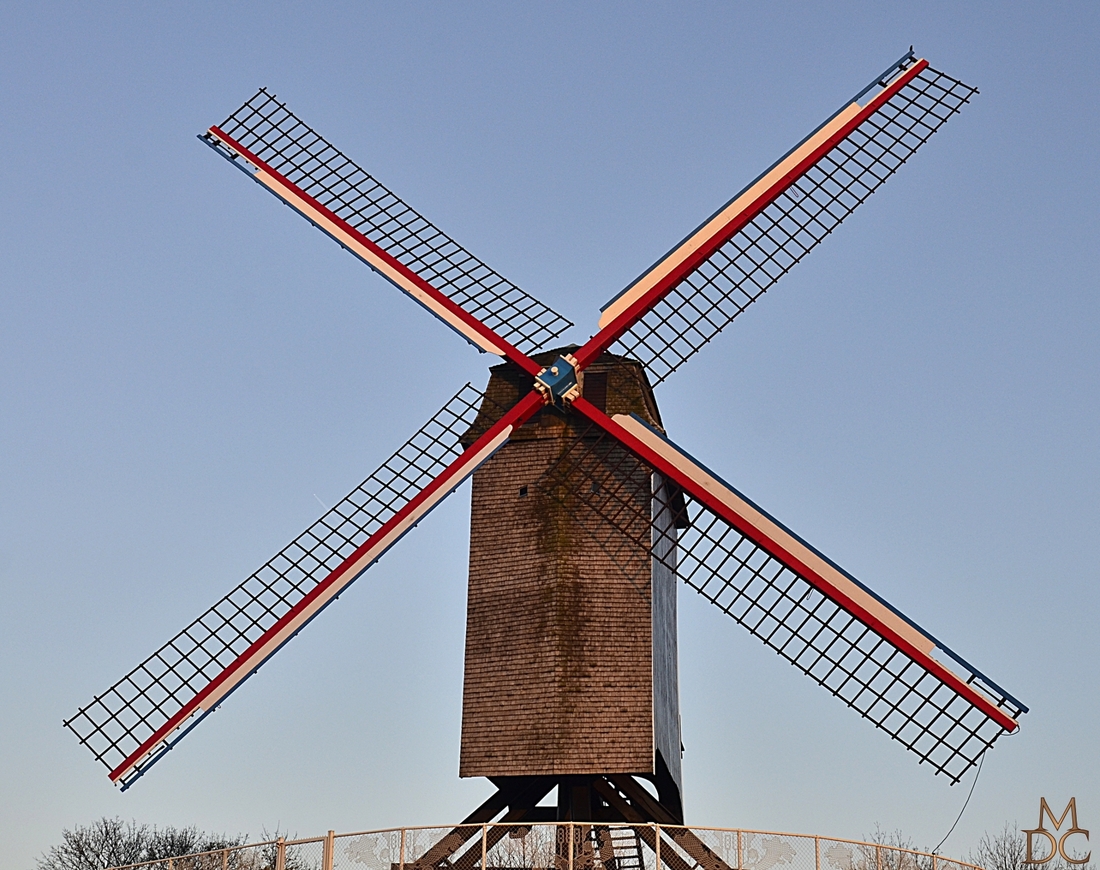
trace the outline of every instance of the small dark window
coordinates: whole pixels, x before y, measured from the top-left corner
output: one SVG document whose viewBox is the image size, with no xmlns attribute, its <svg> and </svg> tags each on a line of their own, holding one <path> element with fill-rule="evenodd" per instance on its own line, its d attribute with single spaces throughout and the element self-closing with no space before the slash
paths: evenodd
<svg viewBox="0 0 1100 870">
<path fill-rule="evenodd" d="M 528 485 L 524 485 L 519 488 L 519 497 L 526 497 L 528 493 Z"/>
<path fill-rule="evenodd" d="M 590 493 L 598 493 L 600 490 L 600 486 L 599 482 L 592 482 L 590 488 Z"/>
<path fill-rule="evenodd" d="M 607 381 L 608 375 L 607 371 L 585 373 L 583 380 L 583 396 L 602 412 L 606 412 L 607 390 Z"/>
</svg>

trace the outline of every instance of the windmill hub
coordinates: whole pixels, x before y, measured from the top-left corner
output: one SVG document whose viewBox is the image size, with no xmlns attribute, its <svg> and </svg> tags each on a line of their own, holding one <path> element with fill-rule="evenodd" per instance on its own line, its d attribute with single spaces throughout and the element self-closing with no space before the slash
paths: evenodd
<svg viewBox="0 0 1100 870">
<path fill-rule="evenodd" d="M 579 370 L 576 358 L 568 353 L 560 355 L 549 367 L 544 367 L 535 379 L 534 387 L 543 397 L 547 404 L 564 407 L 581 395 L 583 375 Z"/>
</svg>

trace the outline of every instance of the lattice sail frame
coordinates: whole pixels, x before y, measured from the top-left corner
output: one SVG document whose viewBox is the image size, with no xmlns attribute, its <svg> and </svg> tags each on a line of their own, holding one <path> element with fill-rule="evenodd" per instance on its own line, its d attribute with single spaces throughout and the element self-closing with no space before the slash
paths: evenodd
<svg viewBox="0 0 1100 870">
<path fill-rule="evenodd" d="M 849 133 L 661 299 L 612 346 L 616 352 L 636 358 L 645 365 L 654 385 L 659 384 L 730 324 L 743 311 L 800 261 L 876 190 L 978 91 L 927 65 Z M 715 216 L 742 200 L 777 167 L 871 92 L 917 61 L 911 52 L 787 155 L 735 196 Z"/>
<path fill-rule="evenodd" d="M 372 477 L 246 582 L 65 724 L 112 770 L 111 778 L 128 786 L 333 598 L 318 597 L 347 568 L 344 586 L 359 575 L 542 405 L 536 393 L 526 396 L 464 454 L 457 440 L 475 419 L 482 395 L 468 386 Z M 575 353 L 580 371 L 616 342 L 641 357 L 659 383 L 729 323 L 862 202 L 976 91 L 932 69 L 909 53 L 607 306 L 597 334 Z M 605 479 L 583 480 L 577 492 L 599 502 L 586 509 L 591 531 L 606 549 L 637 543 L 785 658 L 954 781 L 1026 708 L 936 641 L 937 647 L 966 671 L 965 683 L 953 672 L 954 689 L 934 673 L 947 670 L 931 658 L 923 665 L 822 593 L 796 568 L 729 524 L 697 491 L 691 497 L 700 509 L 691 523 L 674 471 L 654 476 L 653 517 L 671 512 L 676 522 L 663 521 L 648 541 L 629 542 L 620 534 L 631 528 Z M 247 146 L 215 127 L 200 137 L 483 350 L 501 354 L 534 376 L 540 367 L 525 354 L 570 325 L 455 244 L 262 91 L 223 124 Z M 628 437 L 603 457 L 603 464 L 635 478 L 652 470 L 627 449 Z M 556 483 L 548 476 L 542 485 L 564 487 L 577 472 L 563 454 Z M 985 714 L 963 692 L 979 696 L 996 717 Z M 890 606 L 844 574 L 882 609 Z M 891 608 L 893 618 L 932 639 Z M 588 441 L 611 443 L 604 433 Z"/>
<path fill-rule="evenodd" d="M 262 88 L 217 128 L 249 151 L 329 211 L 370 240 L 525 354 L 533 352 L 568 330 L 573 324 L 496 272 L 422 216 L 296 116 L 273 95 Z M 220 142 L 208 133 L 204 140 L 218 148 Z"/>
<path fill-rule="evenodd" d="M 464 452 L 460 437 L 469 430 L 487 397 L 468 383 L 439 410 L 430 420 L 372 474 L 268 562 L 119 681 L 64 723 L 108 769 L 114 772 L 227 671 L 311 593 Z M 124 781 L 128 785 L 187 732 L 164 744 L 158 753 Z M 194 707 L 189 715 L 203 716 L 224 699 L 228 692 L 202 707 Z"/>
<path fill-rule="evenodd" d="M 578 418 L 572 438 L 537 484 L 545 493 L 560 500 L 566 492 L 578 523 L 610 555 L 642 548 L 771 649 L 955 783 L 1007 729 L 921 663 L 822 592 L 791 564 L 753 540 L 651 468 L 598 425 Z M 964 680 L 1015 721 L 1028 708 L 936 640 L 937 647 L 962 668 Z M 639 536 L 642 518 L 635 491 L 640 468 L 653 474 L 649 536 Z M 917 625 L 891 608 L 895 615 L 926 636 Z M 660 514 L 672 517 L 673 522 L 656 522 Z M 638 585 L 625 574 L 616 580 Z M 844 571 L 847 578 L 873 594 Z"/>
</svg>

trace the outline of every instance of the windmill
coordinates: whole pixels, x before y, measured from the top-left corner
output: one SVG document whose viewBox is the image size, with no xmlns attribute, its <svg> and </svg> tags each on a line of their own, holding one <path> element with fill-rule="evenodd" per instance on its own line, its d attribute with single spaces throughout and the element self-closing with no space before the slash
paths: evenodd
<svg viewBox="0 0 1100 870">
<path fill-rule="evenodd" d="M 111 780 L 127 789 L 456 488 L 472 476 L 471 545 L 460 776 L 487 776 L 498 789 L 466 822 L 567 820 L 683 823 L 676 645 L 676 577 L 697 591 L 771 649 L 955 783 L 1028 708 L 670 440 L 665 432 L 652 390 L 711 340 L 831 232 L 977 92 L 908 52 L 603 307 L 596 334 L 580 345 L 552 345 L 573 324 L 498 274 L 414 211 L 262 89 L 201 140 L 415 300 L 479 350 L 501 358 L 483 391 L 467 384 L 375 472 L 239 586 L 65 723 L 108 769 Z M 473 835 L 459 826 L 419 862 L 425 867 L 446 860 Z M 539 804 L 556 787 L 557 807 Z M 705 846 L 685 841 L 696 858 Z"/>
</svg>

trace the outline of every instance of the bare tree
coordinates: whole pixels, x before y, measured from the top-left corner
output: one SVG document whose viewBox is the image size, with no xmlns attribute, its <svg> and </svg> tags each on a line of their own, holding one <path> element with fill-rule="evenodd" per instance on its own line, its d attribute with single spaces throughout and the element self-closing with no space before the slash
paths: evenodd
<svg viewBox="0 0 1100 870">
<path fill-rule="evenodd" d="M 1019 832 L 1017 823 L 1006 823 L 1002 830 L 996 833 L 985 833 L 980 840 L 977 848 L 969 854 L 969 861 L 987 870 L 1027 870 L 1028 865 L 1025 865 L 1025 836 Z"/>
<path fill-rule="evenodd" d="M 48 849 L 36 862 L 38 870 L 103 870 L 124 865 L 228 848 L 242 843 L 245 838 L 240 836 L 211 835 L 198 831 L 197 827 L 178 828 L 168 827 L 160 829 L 132 821 L 126 822 L 118 818 L 102 818 L 88 825 L 63 830 L 61 843 Z"/>
<path fill-rule="evenodd" d="M 874 833 L 866 838 L 868 844 L 856 847 L 852 860 L 852 870 L 931 870 L 931 860 L 921 855 L 913 854 L 914 846 L 912 839 L 903 834 L 901 830 L 886 832 L 876 825 Z"/>
<path fill-rule="evenodd" d="M 95 870 L 144 860 L 149 837 L 149 827 L 131 822 L 127 823 L 118 818 L 113 819 L 103 818 L 89 825 L 63 831 L 61 844 L 50 848 L 37 862 L 38 870 Z"/>
</svg>

